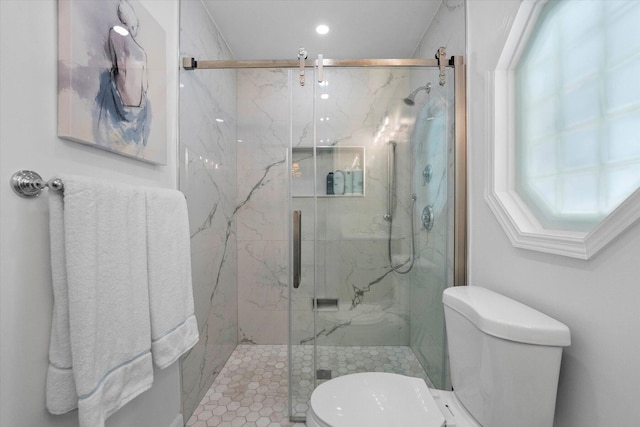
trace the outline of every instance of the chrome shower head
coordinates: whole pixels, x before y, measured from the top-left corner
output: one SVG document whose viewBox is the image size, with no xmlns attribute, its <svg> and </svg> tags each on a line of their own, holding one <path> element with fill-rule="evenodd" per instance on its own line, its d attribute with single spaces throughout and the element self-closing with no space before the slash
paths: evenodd
<svg viewBox="0 0 640 427">
<path fill-rule="evenodd" d="M 413 93 L 411 94 L 403 100 L 406 105 L 410 106 L 414 106 L 415 104 L 414 97 L 415 99 L 415 93 Z"/>
<path fill-rule="evenodd" d="M 410 106 L 414 106 L 415 104 L 415 97 L 419 91 L 424 90 L 429 94 L 431 90 L 431 83 L 429 82 L 424 86 L 420 87 L 416 89 L 407 97 L 403 100 L 406 105 Z"/>
</svg>

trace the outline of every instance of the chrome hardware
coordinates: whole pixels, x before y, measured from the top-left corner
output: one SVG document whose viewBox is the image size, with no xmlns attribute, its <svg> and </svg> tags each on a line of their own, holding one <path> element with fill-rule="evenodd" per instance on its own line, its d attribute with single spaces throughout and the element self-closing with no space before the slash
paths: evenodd
<svg viewBox="0 0 640 427">
<path fill-rule="evenodd" d="M 323 54 L 318 54 L 317 60 L 318 74 L 318 83 L 322 83 L 323 81 Z"/>
<path fill-rule="evenodd" d="M 186 70 L 193 70 L 197 68 L 197 61 L 192 57 L 183 57 L 182 61 L 183 63 L 183 68 Z"/>
<path fill-rule="evenodd" d="M 183 68 L 192 70 L 215 69 L 239 69 L 262 68 L 295 68 L 299 66 L 299 59 L 275 60 L 212 60 L 189 58 L 183 58 Z M 324 67 L 334 68 L 355 67 L 401 67 L 405 68 L 420 67 L 438 67 L 438 60 L 434 58 L 432 59 L 420 59 L 416 58 L 410 59 L 336 59 L 324 58 L 323 63 Z M 314 66 L 310 61 L 305 66 Z"/>
<path fill-rule="evenodd" d="M 312 298 L 312 309 L 319 311 L 338 311 L 338 298 Z"/>
<path fill-rule="evenodd" d="M 22 197 L 31 198 L 39 196 L 42 191 L 47 188 L 57 191 L 63 191 L 63 184 L 61 179 L 55 178 L 49 181 L 45 182 L 39 174 L 33 171 L 26 170 L 22 170 L 17 172 L 12 176 L 10 184 L 13 190 Z"/>
<path fill-rule="evenodd" d="M 422 225 L 425 230 L 430 230 L 433 228 L 434 222 L 434 215 L 433 208 L 430 204 L 423 209 L 421 217 Z"/>
<path fill-rule="evenodd" d="M 397 143 L 393 141 L 389 141 L 389 152 L 387 166 L 387 212 L 383 216 L 384 221 L 392 221 L 393 213 L 395 209 L 395 184 L 396 151 Z"/>
<path fill-rule="evenodd" d="M 297 57 L 299 61 L 299 81 L 301 86 L 305 86 L 305 68 L 306 64 L 305 60 L 307 59 L 307 52 L 302 46 L 299 50 Z"/>
<path fill-rule="evenodd" d="M 332 371 L 330 370 L 322 369 L 318 369 L 316 372 L 316 379 L 319 380 L 328 380 L 332 379 Z"/>
<path fill-rule="evenodd" d="M 300 286 L 301 280 L 301 210 L 297 210 L 293 212 L 293 286 L 296 290 Z"/>
<path fill-rule="evenodd" d="M 433 175 L 433 167 L 429 164 L 427 165 L 426 165 L 422 173 L 423 179 L 423 185 L 425 185 L 430 182 L 431 182 Z"/>
<path fill-rule="evenodd" d="M 439 71 L 439 82 L 440 86 L 444 86 L 446 82 L 446 73 L 445 69 L 447 65 L 446 56 L 446 48 L 440 47 L 436 54 L 436 58 L 438 61 L 440 73 Z"/>
<path fill-rule="evenodd" d="M 431 90 L 432 86 L 430 82 L 429 82 L 424 86 L 419 87 L 409 94 L 403 101 L 407 106 L 414 106 L 415 104 L 415 98 L 418 93 L 422 90 L 425 90 L 427 94 L 429 94 Z"/>
</svg>

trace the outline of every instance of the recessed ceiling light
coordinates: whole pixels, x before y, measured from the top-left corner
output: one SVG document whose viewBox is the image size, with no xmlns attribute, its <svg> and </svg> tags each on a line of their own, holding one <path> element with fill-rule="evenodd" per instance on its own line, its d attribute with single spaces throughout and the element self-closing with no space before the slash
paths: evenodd
<svg viewBox="0 0 640 427">
<path fill-rule="evenodd" d="M 329 28 L 327 25 L 323 24 L 316 26 L 316 32 L 321 35 L 324 35 L 328 33 L 329 32 Z"/>
<path fill-rule="evenodd" d="M 321 94 L 320 97 L 321 99 L 325 100 L 329 98 L 329 94 L 328 94 L 324 93 L 326 94 Z"/>
</svg>

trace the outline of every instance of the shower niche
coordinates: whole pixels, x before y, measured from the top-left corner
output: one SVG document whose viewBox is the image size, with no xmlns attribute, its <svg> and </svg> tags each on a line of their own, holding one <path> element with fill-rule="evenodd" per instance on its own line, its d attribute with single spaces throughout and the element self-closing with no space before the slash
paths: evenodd
<svg viewBox="0 0 640 427">
<path fill-rule="evenodd" d="M 317 146 L 314 166 L 314 147 L 296 147 L 292 149 L 292 197 L 326 197 L 330 198 L 361 197 L 365 196 L 366 183 L 365 146 Z M 331 172 L 335 180 L 337 171 L 343 174 L 344 191 L 337 191 L 333 181 L 327 178 Z M 361 185 L 355 183 L 360 179 Z"/>
</svg>

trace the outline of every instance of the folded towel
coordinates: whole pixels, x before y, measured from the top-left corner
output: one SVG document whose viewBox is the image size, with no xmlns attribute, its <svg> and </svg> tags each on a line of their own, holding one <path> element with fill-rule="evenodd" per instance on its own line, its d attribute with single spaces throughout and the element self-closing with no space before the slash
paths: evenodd
<svg viewBox="0 0 640 427">
<path fill-rule="evenodd" d="M 191 269 L 189 224 L 186 203 L 183 194 L 176 190 L 160 189 L 148 189 L 146 193 L 148 264 L 152 351 L 154 363 L 161 368 L 167 367 L 195 345 L 199 339 L 198 328 L 194 312 Z"/>
<path fill-rule="evenodd" d="M 132 187 L 103 183 L 92 179 L 61 175 L 65 187 L 64 194 L 49 192 L 50 207 L 51 255 L 54 298 L 54 310 L 50 348 L 50 364 L 47 377 L 47 405 L 50 412 L 56 414 L 68 412 L 78 406 L 80 427 L 103 427 L 106 418 L 152 385 L 153 371 L 150 349 L 150 322 L 147 265 L 145 194 L 143 190 Z"/>
<path fill-rule="evenodd" d="M 54 414 L 64 414 L 77 408 L 77 396 L 75 388 L 75 380 L 73 376 L 69 321 L 69 305 L 67 285 L 66 262 L 64 243 L 64 229 L 63 200 L 62 195 L 51 192 L 49 199 L 50 221 L 50 242 L 52 281 L 54 299 L 52 325 L 49 355 L 50 362 L 48 369 L 46 387 L 46 397 L 48 410 Z"/>
</svg>

